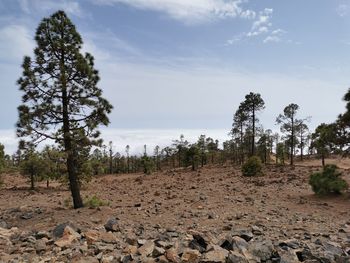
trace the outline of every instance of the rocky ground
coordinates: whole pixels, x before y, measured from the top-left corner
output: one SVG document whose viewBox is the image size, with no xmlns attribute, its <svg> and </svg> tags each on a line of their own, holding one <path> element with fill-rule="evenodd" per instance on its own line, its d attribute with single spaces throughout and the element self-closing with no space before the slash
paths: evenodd
<svg viewBox="0 0 350 263">
<path fill-rule="evenodd" d="M 96 178 L 83 189 L 82 195 L 86 198 L 95 195 L 109 203 L 107 206 L 74 210 L 68 206 L 70 193 L 61 186 L 53 184 L 48 190 L 42 185 L 35 191 L 29 191 L 26 187 L 25 179 L 14 175 L 5 177 L 6 187 L 0 191 L 0 262 L 350 262 L 350 202 L 349 193 L 339 196 L 318 197 L 314 196 L 307 182 L 310 173 L 320 168 L 312 166 L 283 167 L 267 166 L 264 177 L 250 178 L 242 177 L 239 169 L 228 166 L 207 167 L 196 172 L 181 170 L 166 171 L 147 176 L 139 174 L 129 175 L 109 175 Z M 343 170 L 346 179 L 350 181 L 350 170 Z"/>
</svg>

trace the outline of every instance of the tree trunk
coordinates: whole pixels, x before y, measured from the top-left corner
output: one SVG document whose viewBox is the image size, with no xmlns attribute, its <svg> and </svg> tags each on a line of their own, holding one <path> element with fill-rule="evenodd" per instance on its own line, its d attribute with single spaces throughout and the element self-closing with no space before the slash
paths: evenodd
<svg viewBox="0 0 350 263">
<path fill-rule="evenodd" d="M 68 109 L 69 105 L 69 100 L 67 92 L 67 84 L 65 68 L 65 57 L 63 49 L 62 50 L 60 68 L 61 77 L 62 93 L 62 107 L 63 129 L 63 135 L 64 145 L 65 151 L 67 155 L 67 168 L 70 188 L 73 200 L 74 209 L 77 209 L 83 207 L 83 202 L 80 193 L 80 188 L 78 180 L 78 177 L 76 169 L 77 166 L 76 161 L 76 154 L 73 148 L 70 128 L 69 111 Z M 64 39 L 64 32 L 62 32 L 61 38 Z"/>
<path fill-rule="evenodd" d="M 72 196 L 73 200 L 73 204 L 75 209 L 83 207 L 83 203 L 82 199 L 80 195 L 80 190 L 77 173 L 76 168 L 76 164 L 75 155 L 72 144 L 69 125 L 68 104 L 67 91 L 64 86 L 62 94 L 63 100 L 63 131 L 64 143 L 65 151 L 67 155 L 67 161 L 66 159 L 68 173 L 69 183 Z"/>
<path fill-rule="evenodd" d="M 127 173 L 131 172 L 130 171 L 130 159 L 128 154 L 127 159 Z"/>
<path fill-rule="evenodd" d="M 292 118 L 291 131 L 291 142 L 290 157 L 290 165 L 293 166 L 294 162 L 294 157 L 293 159 L 294 155 L 294 118 Z"/>
<path fill-rule="evenodd" d="M 301 126 L 300 137 L 300 149 L 301 153 L 300 157 L 301 157 L 300 159 L 302 163 L 303 160 L 303 152 L 304 146 L 303 133 L 303 129 Z"/>
<path fill-rule="evenodd" d="M 244 137 L 243 130 L 243 123 L 241 123 L 240 132 L 240 144 L 241 158 L 240 162 L 242 162 L 239 164 L 243 164 L 244 162 L 244 156 L 243 141 L 243 135 Z"/>
<path fill-rule="evenodd" d="M 322 165 L 324 168 L 325 164 L 325 156 L 326 155 L 322 154 Z"/>
<path fill-rule="evenodd" d="M 112 174 L 113 174 L 113 158 L 110 154 L 109 167 L 109 173 Z"/>
<path fill-rule="evenodd" d="M 252 119 L 253 124 L 252 122 L 253 127 L 252 142 L 251 141 L 252 145 L 252 156 L 256 155 L 255 154 L 255 105 L 253 105 L 253 121 Z"/>
<path fill-rule="evenodd" d="M 35 189 L 34 180 L 34 175 L 33 171 L 30 175 L 31 185 L 31 190 L 34 190 Z"/>
</svg>

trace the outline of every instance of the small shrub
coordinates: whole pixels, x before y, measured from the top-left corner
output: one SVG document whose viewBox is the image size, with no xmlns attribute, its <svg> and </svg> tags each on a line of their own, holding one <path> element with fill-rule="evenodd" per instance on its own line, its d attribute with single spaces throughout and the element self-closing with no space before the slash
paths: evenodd
<svg viewBox="0 0 350 263">
<path fill-rule="evenodd" d="M 251 176 L 262 175 L 262 168 L 263 166 L 261 161 L 259 157 L 255 156 L 251 156 L 242 166 L 242 172 L 244 176 Z"/>
<path fill-rule="evenodd" d="M 72 203 L 73 201 L 71 197 L 64 199 L 63 203 L 64 207 L 69 208 L 73 208 Z"/>
<path fill-rule="evenodd" d="M 90 198 L 88 196 L 84 203 L 84 206 L 91 208 L 96 208 L 102 206 L 108 206 L 110 202 L 102 200 L 96 196 L 95 195 Z"/>
<path fill-rule="evenodd" d="M 314 173 L 310 176 L 309 183 L 312 187 L 312 189 L 316 194 L 320 195 L 324 195 L 333 193 L 337 194 L 341 194 L 341 192 L 347 189 L 348 185 L 346 181 L 341 178 L 342 174 L 342 173 L 337 170 L 339 168 L 335 165 L 326 165 L 323 170 L 322 172 L 318 172 Z"/>
</svg>

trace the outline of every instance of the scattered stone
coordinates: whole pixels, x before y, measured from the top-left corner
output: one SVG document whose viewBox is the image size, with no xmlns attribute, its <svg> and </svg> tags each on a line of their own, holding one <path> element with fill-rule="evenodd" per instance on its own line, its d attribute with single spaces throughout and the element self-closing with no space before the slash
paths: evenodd
<svg viewBox="0 0 350 263">
<path fill-rule="evenodd" d="M 69 226 L 73 229 L 75 229 L 75 228 L 71 223 L 67 222 L 62 224 L 61 224 L 55 227 L 52 232 L 54 238 L 61 238 L 63 235 L 64 231 L 67 226 Z"/>
<path fill-rule="evenodd" d="M 36 241 L 35 248 L 36 251 L 39 255 L 42 251 L 43 252 L 47 250 L 46 241 L 44 238 L 42 239 L 40 239 Z"/>
<path fill-rule="evenodd" d="M 107 221 L 107 222 L 104 226 L 107 232 L 109 231 L 112 232 L 119 232 L 120 230 L 118 222 L 118 219 L 116 218 L 112 218 Z"/>
<path fill-rule="evenodd" d="M 183 262 L 187 262 L 192 263 L 198 262 L 201 256 L 201 253 L 197 250 L 190 249 L 186 249 L 182 255 L 181 260 Z"/>
<path fill-rule="evenodd" d="M 78 242 L 81 236 L 69 226 L 66 226 L 63 233 L 62 237 L 56 241 L 55 242 L 54 244 L 59 247 L 64 248 L 66 248 L 72 246 L 72 244 Z"/>
<path fill-rule="evenodd" d="M 33 218 L 33 213 L 29 212 L 27 213 L 25 213 L 20 216 L 21 219 L 28 220 Z"/>
<path fill-rule="evenodd" d="M 146 241 L 146 243 L 142 246 L 139 248 L 138 249 L 138 253 L 143 256 L 144 256 L 148 257 L 147 256 L 151 255 L 154 249 L 155 248 L 154 243 L 153 241 Z"/>
<path fill-rule="evenodd" d="M 256 257 L 262 260 L 263 261 L 271 260 L 276 254 L 274 247 L 272 244 L 272 242 L 268 240 L 261 242 L 255 242 L 251 244 L 250 245 L 248 249 L 251 254 Z"/>
<path fill-rule="evenodd" d="M 226 263 L 249 263 L 249 261 L 241 254 L 235 251 L 231 251 L 228 256 L 226 260 Z"/>
<path fill-rule="evenodd" d="M 154 257 L 158 257 L 165 254 L 165 249 L 163 248 L 158 247 L 154 247 L 154 249 L 152 253 L 153 258 Z"/>
<path fill-rule="evenodd" d="M 176 251 L 174 251 L 176 250 L 172 248 L 167 250 L 166 250 L 165 254 L 165 258 L 170 262 L 175 263 L 177 263 L 181 262 L 179 257 Z"/>
<path fill-rule="evenodd" d="M 193 234 L 193 241 L 192 239 L 189 245 L 190 248 L 195 249 L 202 253 L 206 251 L 208 244 L 206 240 L 199 234 Z"/>
<path fill-rule="evenodd" d="M 235 231 L 233 234 L 233 236 L 238 236 L 242 238 L 246 241 L 248 242 L 252 240 L 254 236 L 252 232 L 247 230 L 242 230 L 238 231 Z"/>
<path fill-rule="evenodd" d="M 228 251 L 218 246 L 214 245 L 212 250 L 204 254 L 200 260 L 200 262 L 207 263 L 225 263 L 229 253 Z"/>
</svg>

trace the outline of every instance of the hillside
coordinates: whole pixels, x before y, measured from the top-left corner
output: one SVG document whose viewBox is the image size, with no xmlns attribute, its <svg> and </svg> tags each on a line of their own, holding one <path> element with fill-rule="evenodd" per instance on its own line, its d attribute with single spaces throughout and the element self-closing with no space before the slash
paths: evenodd
<svg viewBox="0 0 350 263">
<path fill-rule="evenodd" d="M 263 177 L 249 178 L 242 177 L 239 169 L 230 166 L 222 167 L 208 167 L 195 172 L 184 170 L 165 171 L 148 176 L 140 174 L 107 175 L 96 178 L 83 188 L 82 197 L 96 196 L 110 204 L 106 206 L 73 210 L 67 206 L 70 194 L 63 186 L 54 183 L 51 189 L 46 189 L 43 184 L 35 191 L 28 191 L 26 181 L 21 177 L 8 175 L 5 179 L 6 187 L 0 191 L 0 226 L 0 243 L 1 259 L 5 262 L 19 262 L 9 260 L 19 258 L 28 262 L 77 262 L 87 262 L 88 258 L 95 263 L 98 257 L 101 262 L 131 262 L 132 258 L 141 262 L 225 262 L 226 258 L 231 258 L 229 262 L 349 262 L 350 210 L 349 194 L 321 198 L 314 195 L 308 184 L 308 178 L 311 172 L 318 170 L 312 162 L 296 168 L 267 166 Z M 62 223 L 70 223 L 73 234 L 69 232 L 64 234 L 64 246 L 59 244 L 64 227 Z M 106 232 L 104 225 L 109 219 L 117 219 L 112 229 L 116 232 Z M 350 171 L 343 170 L 346 180 L 350 181 Z M 54 229 L 58 226 L 62 228 L 60 235 L 56 236 Z M 193 258 L 189 261 L 186 257 L 187 249 Z M 237 261 L 232 259 L 237 256 Z"/>
</svg>

